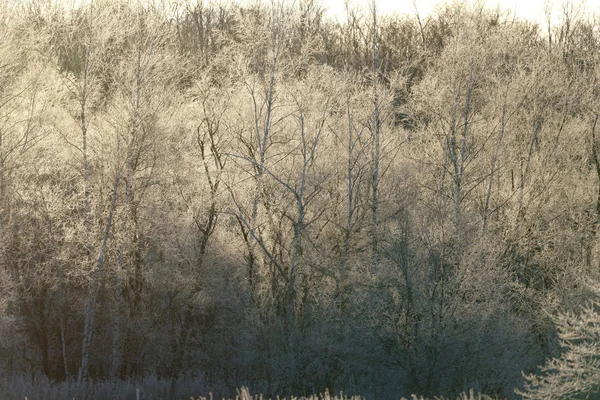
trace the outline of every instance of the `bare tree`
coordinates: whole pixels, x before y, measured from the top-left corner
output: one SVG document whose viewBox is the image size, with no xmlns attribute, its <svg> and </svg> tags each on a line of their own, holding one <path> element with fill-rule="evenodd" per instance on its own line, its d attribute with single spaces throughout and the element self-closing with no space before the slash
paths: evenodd
<svg viewBox="0 0 600 400">
<path fill-rule="evenodd" d="M 378 238 L 379 190 L 381 151 L 381 134 L 380 101 L 378 90 L 379 73 L 377 55 L 378 36 L 377 15 L 377 9 L 376 0 L 373 0 L 372 5 L 372 85 L 374 106 L 372 136 L 373 134 L 372 177 L 372 197 L 371 201 L 372 215 L 372 254 L 371 269 L 375 268 L 378 259 L 379 245 Z"/>
<path fill-rule="evenodd" d="M 122 173 L 119 167 L 114 174 L 114 180 L 108 214 L 102 239 L 95 264 L 96 264 L 89 287 L 89 292 L 84 313 L 85 319 L 82 346 L 82 357 L 81 364 L 78 375 L 78 383 L 83 393 L 86 393 L 86 386 L 88 379 L 90 352 L 92 344 L 93 334 L 95 327 L 97 307 L 97 299 L 100 283 L 105 266 L 105 259 L 108 245 L 108 241 L 113 225 L 113 220 L 117 204 L 117 196 L 119 184 Z"/>
</svg>

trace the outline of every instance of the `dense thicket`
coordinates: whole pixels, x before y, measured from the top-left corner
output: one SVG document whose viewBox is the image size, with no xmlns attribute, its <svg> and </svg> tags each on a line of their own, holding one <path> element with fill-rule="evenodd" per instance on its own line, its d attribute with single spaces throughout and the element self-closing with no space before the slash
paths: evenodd
<svg viewBox="0 0 600 400">
<path fill-rule="evenodd" d="M 559 314 L 575 311 L 594 294 L 590 287 L 600 271 L 600 139 L 597 134 L 600 111 L 600 20 L 570 3 L 561 8 L 560 23 L 548 30 L 504 12 L 456 5 L 446 6 L 426 18 L 385 16 L 349 9 L 343 22 L 332 21 L 311 1 L 282 6 L 170 3 L 160 7 L 117 1 L 97 1 L 66 9 L 43 0 L 3 9 L 0 16 L 0 358 L 4 380 L 22 376 L 62 381 L 137 380 L 152 377 L 172 383 L 173 394 L 184 380 L 201 379 L 207 387 L 234 388 L 242 385 L 269 395 L 345 391 L 383 400 L 413 393 L 451 395 L 470 388 L 511 398 L 523 384 L 523 377 L 568 346 Z M 529 376 L 531 399 L 545 390 L 554 380 Z"/>
</svg>

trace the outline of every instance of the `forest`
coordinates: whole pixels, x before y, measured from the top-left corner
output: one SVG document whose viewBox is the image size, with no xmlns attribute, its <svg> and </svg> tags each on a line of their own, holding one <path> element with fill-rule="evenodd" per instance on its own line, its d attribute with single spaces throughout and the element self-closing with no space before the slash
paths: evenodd
<svg viewBox="0 0 600 400">
<path fill-rule="evenodd" d="M 415 395 L 470 398 L 581 399 L 600 394 L 600 17 L 573 0 L 546 7 L 547 24 L 520 19 L 510 10 L 456 2 L 440 6 L 432 14 L 379 15 L 376 2 L 365 8 L 347 6 L 343 18 L 331 18 L 320 1 L 265 1 L 243 2 L 90 0 L 72 3 L 56 0 L 0 1 L 0 399 L 188 399 L 195 396 L 303 396 L 322 393 L 387 400 Z"/>
</svg>

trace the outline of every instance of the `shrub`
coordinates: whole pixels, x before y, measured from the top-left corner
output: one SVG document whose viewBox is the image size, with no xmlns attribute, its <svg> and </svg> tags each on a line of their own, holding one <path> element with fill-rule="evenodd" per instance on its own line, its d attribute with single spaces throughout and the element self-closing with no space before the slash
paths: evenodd
<svg viewBox="0 0 600 400">
<path fill-rule="evenodd" d="M 562 313 L 557 319 L 561 346 L 565 349 L 561 355 L 552 359 L 544 366 L 540 368 L 540 373 L 525 375 L 525 388 L 524 392 L 516 391 L 526 399 L 542 399 L 547 400 L 560 399 L 595 398 L 600 392 L 600 323 L 599 302 L 593 302 L 584 307 L 580 313 Z"/>
</svg>

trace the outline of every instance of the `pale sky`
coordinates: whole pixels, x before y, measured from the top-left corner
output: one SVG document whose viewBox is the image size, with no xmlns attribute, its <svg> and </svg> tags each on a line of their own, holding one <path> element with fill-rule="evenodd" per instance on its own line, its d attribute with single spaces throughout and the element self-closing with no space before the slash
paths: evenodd
<svg viewBox="0 0 600 400">
<path fill-rule="evenodd" d="M 487 8 L 495 8 L 499 6 L 503 9 L 509 9 L 515 11 L 517 16 L 537 22 L 545 27 L 546 21 L 545 10 L 546 6 L 551 6 L 553 23 L 557 22 L 563 11 L 563 4 L 570 2 L 579 5 L 583 4 L 585 12 L 590 13 L 600 14 L 600 0 L 376 0 L 377 4 L 378 14 L 397 13 L 415 15 L 415 3 L 421 17 L 426 16 L 439 5 L 449 2 L 459 2 L 473 4 L 483 3 Z M 345 19 L 345 2 L 349 2 L 349 4 L 369 11 L 373 0 L 283 0 L 286 4 L 300 2 L 314 2 L 324 6 L 328 10 L 328 14 L 334 18 Z M 182 0 L 189 3 L 202 2 L 213 2 L 228 1 L 241 2 L 253 0 Z M 74 5 L 88 2 L 93 0 L 53 0 Z M 155 1 L 167 3 L 181 0 L 133 0 L 131 1 Z M 5 1 L 17 3 L 25 0 L 0 0 L 0 2 Z M 258 0 L 266 3 L 270 0 Z"/>
<path fill-rule="evenodd" d="M 563 1 L 559 0 L 488 0 L 483 2 L 487 7 L 494 8 L 498 5 L 504 9 L 510 9 L 516 12 L 517 16 L 538 22 L 544 24 L 546 19 L 544 10 L 546 4 L 551 4 L 553 13 L 554 21 L 562 12 L 562 7 Z M 391 0 L 377 0 L 377 6 L 380 14 L 395 12 L 414 15 L 415 11 L 414 4 L 415 2 L 421 16 L 428 15 L 439 3 L 444 3 L 446 1 L 434 0 Z M 342 18 L 344 17 L 344 0 L 319 0 L 328 9 L 331 16 Z M 585 5 L 587 10 L 596 12 L 600 11 L 600 0 L 586 0 Z M 355 5 L 369 9 L 372 0 L 349 0 L 351 5 Z M 465 2 L 473 4 L 482 0 L 464 0 Z M 580 2 L 575 0 L 575 4 Z"/>
</svg>

